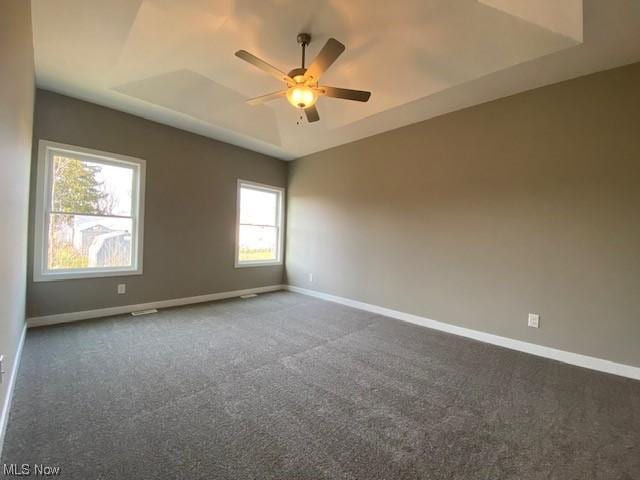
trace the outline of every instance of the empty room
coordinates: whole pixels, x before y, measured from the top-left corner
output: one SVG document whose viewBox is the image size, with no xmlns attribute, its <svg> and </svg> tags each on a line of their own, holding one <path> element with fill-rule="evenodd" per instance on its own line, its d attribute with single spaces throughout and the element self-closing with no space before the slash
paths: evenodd
<svg viewBox="0 0 640 480">
<path fill-rule="evenodd" d="M 640 480 L 640 2 L 633 0 L 317 0 L 0 0 L 0 478 L 58 477 L 67 479 Z"/>
</svg>

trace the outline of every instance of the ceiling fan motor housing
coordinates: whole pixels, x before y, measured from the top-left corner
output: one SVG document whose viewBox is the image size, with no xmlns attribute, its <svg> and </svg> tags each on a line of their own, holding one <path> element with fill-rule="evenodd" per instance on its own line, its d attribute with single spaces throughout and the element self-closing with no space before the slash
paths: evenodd
<svg viewBox="0 0 640 480">
<path fill-rule="evenodd" d="M 304 76 L 307 70 L 306 68 L 295 68 L 288 73 L 289 77 L 291 77 L 297 83 L 304 83 L 305 79 Z"/>
</svg>

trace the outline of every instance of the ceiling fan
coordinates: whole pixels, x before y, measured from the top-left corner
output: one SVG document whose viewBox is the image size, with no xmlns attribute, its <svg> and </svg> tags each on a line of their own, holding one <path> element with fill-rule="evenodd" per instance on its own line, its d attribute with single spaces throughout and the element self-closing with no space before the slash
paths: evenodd
<svg viewBox="0 0 640 480">
<path fill-rule="evenodd" d="M 275 92 L 248 100 L 248 104 L 254 106 L 286 96 L 291 105 L 305 111 L 308 122 L 315 122 L 320 119 L 315 104 L 319 96 L 326 96 L 341 99 L 365 102 L 369 100 L 371 93 L 366 91 L 355 90 L 319 85 L 318 82 L 321 76 L 345 50 L 345 46 L 334 38 L 329 39 L 308 68 L 305 67 L 305 51 L 311 40 L 311 35 L 307 33 L 299 33 L 296 40 L 302 47 L 302 64 L 301 68 L 295 68 L 286 74 L 273 66 L 244 50 L 240 50 L 235 53 L 237 57 L 251 64 L 286 83 L 286 90 Z"/>
</svg>

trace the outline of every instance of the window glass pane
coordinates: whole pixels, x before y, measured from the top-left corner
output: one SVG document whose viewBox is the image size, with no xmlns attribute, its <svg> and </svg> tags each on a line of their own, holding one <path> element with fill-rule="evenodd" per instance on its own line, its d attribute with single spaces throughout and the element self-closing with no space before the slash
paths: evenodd
<svg viewBox="0 0 640 480">
<path fill-rule="evenodd" d="M 133 168 L 93 162 L 68 154 L 52 153 L 52 211 L 93 214 L 127 216 L 131 216 Z"/>
<path fill-rule="evenodd" d="M 276 226 L 278 199 L 278 194 L 275 192 L 271 192 L 244 187 L 241 188 L 240 209 L 240 224 L 246 224 L 265 225 Z"/>
<path fill-rule="evenodd" d="M 250 261 L 256 261 L 277 260 L 277 227 L 262 227 L 247 225 L 240 225 L 239 232 L 239 262 Z"/>
<path fill-rule="evenodd" d="M 106 267 L 127 267 L 132 265 L 132 220 L 130 219 L 63 214 L 50 214 L 49 234 L 48 269 L 76 269 Z"/>
</svg>

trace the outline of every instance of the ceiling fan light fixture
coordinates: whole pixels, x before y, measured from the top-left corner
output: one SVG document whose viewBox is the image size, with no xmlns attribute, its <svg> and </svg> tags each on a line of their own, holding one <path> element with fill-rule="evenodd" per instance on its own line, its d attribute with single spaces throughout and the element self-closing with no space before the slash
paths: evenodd
<svg viewBox="0 0 640 480">
<path fill-rule="evenodd" d="M 302 84 L 298 84 L 288 88 L 286 96 L 290 104 L 296 108 L 305 109 L 314 105 L 318 98 L 317 92 L 309 86 Z"/>
<path fill-rule="evenodd" d="M 257 57 L 244 50 L 238 50 L 235 55 L 286 84 L 286 90 L 282 90 L 247 100 L 248 104 L 254 106 L 286 96 L 287 100 L 294 108 L 303 110 L 309 124 L 320 120 L 319 114 L 315 106 L 319 96 L 331 97 L 346 100 L 365 102 L 369 100 L 371 93 L 366 91 L 355 90 L 326 86 L 319 86 L 319 79 L 324 73 L 344 51 L 346 47 L 334 38 L 329 38 L 309 67 L 305 67 L 305 50 L 312 37 L 307 33 L 300 33 L 297 38 L 297 42 L 302 46 L 302 58 L 301 67 L 293 69 L 287 74 Z"/>
</svg>

